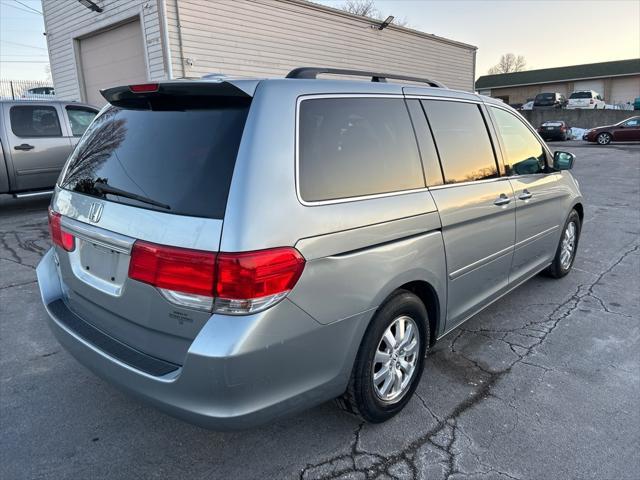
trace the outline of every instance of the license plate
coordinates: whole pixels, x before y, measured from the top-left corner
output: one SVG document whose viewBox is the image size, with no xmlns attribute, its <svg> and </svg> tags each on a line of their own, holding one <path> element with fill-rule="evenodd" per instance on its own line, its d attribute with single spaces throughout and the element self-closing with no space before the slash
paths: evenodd
<svg viewBox="0 0 640 480">
<path fill-rule="evenodd" d="M 547 130 L 554 130 L 554 127 L 546 127 Z"/>
</svg>

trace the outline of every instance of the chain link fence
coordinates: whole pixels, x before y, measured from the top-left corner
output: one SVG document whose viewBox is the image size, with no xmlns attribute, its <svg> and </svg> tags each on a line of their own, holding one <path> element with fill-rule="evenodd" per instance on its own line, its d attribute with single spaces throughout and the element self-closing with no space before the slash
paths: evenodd
<svg viewBox="0 0 640 480">
<path fill-rule="evenodd" d="M 13 100 L 26 99 L 55 99 L 55 93 L 52 82 L 44 80 L 8 80 L 0 79 L 0 99 L 9 99 Z"/>
</svg>

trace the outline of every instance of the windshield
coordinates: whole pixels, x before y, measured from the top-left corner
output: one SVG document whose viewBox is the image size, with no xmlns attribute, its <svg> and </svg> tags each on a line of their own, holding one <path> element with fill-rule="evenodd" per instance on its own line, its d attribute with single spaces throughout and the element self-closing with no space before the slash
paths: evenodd
<svg viewBox="0 0 640 480">
<path fill-rule="evenodd" d="M 588 99 L 592 98 L 592 93 L 588 91 L 585 91 L 581 92 L 575 92 L 571 94 L 570 99 Z"/>
<path fill-rule="evenodd" d="M 241 137 L 249 107 L 249 100 L 245 98 L 221 98 L 203 108 L 188 107 L 181 110 L 179 104 L 163 110 L 137 110 L 110 106 L 98 116 L 87 130 L 68 161 L 68 166 L 60 183 L 62 188 L 121 203 L 183 215 L 222 219 Z"/>
</svg>

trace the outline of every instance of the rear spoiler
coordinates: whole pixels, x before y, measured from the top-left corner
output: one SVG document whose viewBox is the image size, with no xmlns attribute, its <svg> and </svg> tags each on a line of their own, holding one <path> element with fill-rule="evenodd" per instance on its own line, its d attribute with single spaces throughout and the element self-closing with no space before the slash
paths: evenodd
<svg viewBox="0 0 640 480">
<path fill-rule="evenodd" d="M 153 104 L 162 104 L 181 96 L 184 100 L 205 100 L 209 97 L 231 97 L 251 99 L 259 82 L 255 80 L 221 81 L 187 81 L 179 81 L 119 86 L 100 90 L 103 97 L 112 105 L 133 108 L 148 108 Z"/>
</svg>

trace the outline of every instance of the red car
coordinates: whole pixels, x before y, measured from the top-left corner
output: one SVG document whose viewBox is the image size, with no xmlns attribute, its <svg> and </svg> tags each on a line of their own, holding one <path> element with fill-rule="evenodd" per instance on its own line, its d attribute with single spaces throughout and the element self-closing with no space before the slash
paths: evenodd
<svg viewBox="0 0 640 480">
<path fill-rule="evenodd" d="M 601 145 L 606 145 L 614 141 L 640 141 L 640 116 L 636 116 L 625 120 L 614 125 L 608 126 L 597 127 L 588 131 L 584 134 L 583 139 L 592 142 L 596 142 Z"/>
</svg>

